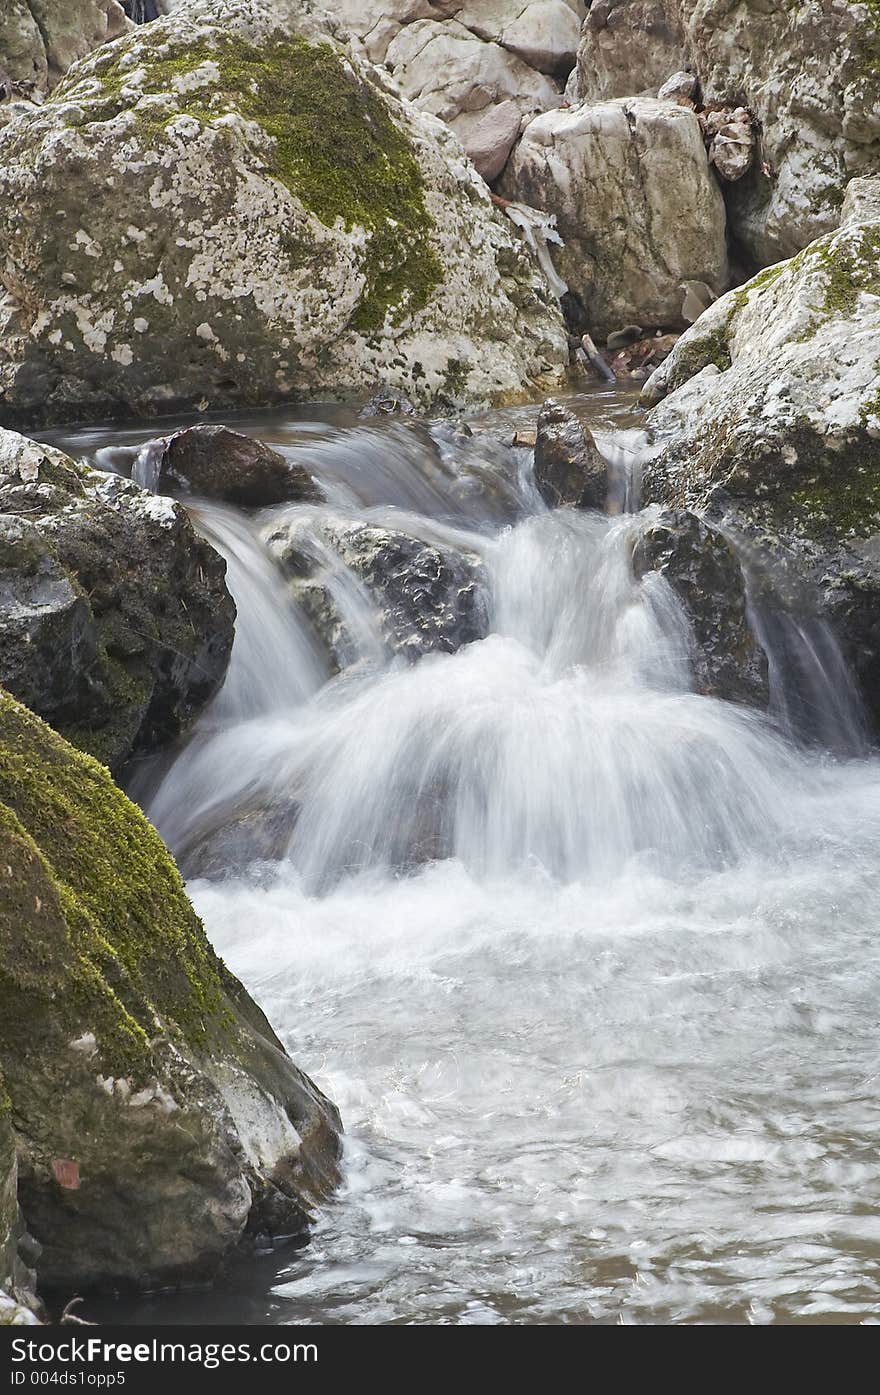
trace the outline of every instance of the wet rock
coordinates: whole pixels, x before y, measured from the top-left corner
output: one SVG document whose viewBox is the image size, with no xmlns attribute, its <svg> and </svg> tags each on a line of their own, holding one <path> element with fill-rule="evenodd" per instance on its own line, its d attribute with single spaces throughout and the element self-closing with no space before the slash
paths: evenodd
<svg viewBox="0 0 880 1395">
<path fill-rule="evenodd" d="M 635 574 L 640 578 L 653 571 L 662 576 L 679 598 L 690 625 L 692 670 L 696 690 L 702 693 L 766 709 L 769 699 L 767 658 L 751 630 L 747 607 L 746 587 L 739 559 L 727 539 L 716 529 L 690 512 L 664 512 L 647 524 L 637 540 L 633 558 Z"/>
<path fill-rule="evenodd" d="M 472 552 L 430 542 L 393 529 L 327 514 L 314 518 L 301 515 L 285 522 L 271 524 L 264 535 L 270 551 L 294 579 L 294 594 L 311 619 L 337 668 L 356 660 L 364 651 L 365 637 L 359 629 L 358 607 L 346 607 L 346 589 L 363 588 L 378 613 L 368 623 L 376 626 L 376 641 L 412 661 L 433 650 L 449 653 L 488 634 L 489 613 L 488 580 L 480 559 Z"/>
<path fill-rule="evenodd" d="M 710 171 L 700 126 L 695 113 L 674 103 L 638 98 L 581 106 L 540 116 L 528 125 L 498 185 L 503 195 L 555 214 L 564 247 L 553 252 L 557 270 L 584 305 L 593 338 L 601 338 L 625 324 L 636 323 L 648 329 L 682 327 L 682 284 L 702 280 L 718 294 L 726 287 L 728 275 L 724 204 L 718 183 Z"/>
<path fill-rule="evenodd" d="M 509 99 L 482 109 L 476 113 L 462 113 L 455 128 L 469 158 L 487 183 L 492 184 L 500 175 L 520 134 L 522 115 L 516 103 Z"/>
<path fill-rule="evenodd" d="M 489 192 L 446 125 L 401 100 L 392 84 L 336 38 L 339 26 L 319 8 L 280 0 L 185 0 L 171 16 L 146 23 L 83 62 L 38 110 L 11 112 L 0 133 L 0 281 L 16 290 L 0 302 L 0 421 L 7 425 L 268 405 L 302 397 L 358 397 L 382 380 L 419 403 L 485 403 L 557 384 L 567 365 L 567 344 L 560 309 L 527 247 L 492 205 Z"/>
<path fill-rule="evenodd" d="M 534 478 L 541 496 L 550 508 L 569 506 L 603 510 L 607 497 L 607 466 L 588 429 L 573 412 L 550 399 L 543 405 L 538 421 L 534 461 Z"/>
<path fill-rule="evenodd" d="M 877 22 L 873 6 L 853 3 L 780 4 L 751 0 L 619 0 L 613 5 L 593 3 L 578 54 L 578 89 L 583 99 L 591 103 L 657 89 L 671 71 L 689 69 L 697 76 L 705 105 L 748 107 L 760 131 L 760 154 L 742 174 L 747 152 L 743 145 L 720 142 L 717 169 L 738 178 L 724 189 L 732 236 L 754 266 L 765 266 L 792 255 L 837 226 L 842 196 L 849 177 L 876 172 L 880 158 L 880 109 L 876 63 Z"/>
<path fill-rule="evenodd" d="M 644 382 L 658 366 L 664 362 L 671 352 L 679 338 L 677 334 L 659 334 L 639 339 L 614 354 L 610 361 L 610 366 L 617 380 L 629 378 Z"/>
<path fill-rule="evenodd" d="M 415 416 L 416 412 L 414 405 L 404 394 L 390 387 L 381 387 L 375 392 L 361 409 L 359 415 L 364 419 L 393 415 Z"/>
<path fill-rule="evenodd" d="M 158 461 L 157 492 L 179 491 L 248 507 L 261 507 L 295 501 L 315 501 L 322 496 L 309 473 L 259 440 L 233 431 L 224 426 L 205 425 L 187 428 L 167 438 Z"/>
<path fill-rule="evenodd" d="M 609 352 L 613 353 L 628 346 L 641 339 L 643 335 L 643 331 L 639 325 L 629 325 L 608 335 L 606 343 L 606 347 Z"/>
<path fill-rule="evenodd" d="M 19 1161 L 18 1200 L 31 1233 L 42 1246 L 37 1269 L 42 1284 L 75 1292 L 98 1286 L 148 1288 L 212 1278 L 225 1258 L 256 1234 L 306 1235 L 310 1206 L 336 1183 L 339 1123 L 335 1109 L 289 1059 L 257 1006 L 213 953 L 169 855 L 150 825 L 102 770 L 11 699 L 0 696 L 0 836 L 4 877 L 0 878 L 0 1064 L 10 1099 Z"/>
<path fill-rule="evenodd" d="M 11 432 L 0 431 L 0 676 L 0 681 L 66 736 L 117 770 L 133 752 L 154 748 L 185 730 L 220 686 L 231 650 L 235 610 L 225 585 L 225 564 L 209 545 L 197 537 L 184 511 L 168 499 L 157 499 L 126 480 L 82 468 L 59 452 Z"/>
<path fill-rule="evenodd" d="M 657 404 L 648 420 L 656 447 L 642 474 L 646 501 L 687 508 L 727 521 L 783 574 L 793 574 L 829 617 L 876 718 L 880 718 L 880 402 L 876 347 L 880 339 L 880 221 L 849 225 L 813 243 L 793 260 L 769 268 L 713 305 L 679 341 L 643 391 L 644 401 Z"/>
<path fill-rule="evenodd" d="M 659 89 L 657 93 L 658 99 L 674 101 L 686 106 L 695 106 L 699 84 L 697 76 L 693 72 L 679 71 L 666 80 Z"/>
</svg>

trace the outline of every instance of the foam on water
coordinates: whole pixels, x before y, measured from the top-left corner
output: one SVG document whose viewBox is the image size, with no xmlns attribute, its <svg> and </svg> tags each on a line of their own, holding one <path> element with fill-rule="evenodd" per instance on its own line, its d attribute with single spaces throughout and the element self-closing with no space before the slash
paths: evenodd
<svg viewBox="0 0 880 1395">
<path fill-rule="evenodd" d="M 774 709 L 770 718 L 693 692 L 687 620 L 662 577 L 633 578 L 630 557 L 641 518 L 546 513 L 513 455 L 499 516 L 494 463 L 467 476 L 482 483 L 463 511 L 460 471 L 404 449 L 397 427 L 379 464 L 376 429 L 358 458 L 356 432 L 305 447 L 326 471 L 334 511 L 378 511 L 426 537 L 465 535 L 492 577 L 492 633 L 454 655 L 434 654 L 409 667 L 367 644 L 332 681 L 258 539 L 260 525 L 221 509 L 195 513 L 229 557 L 240 621 L 228 684 L 151 798 L 148 810 L 174 848 L 194 847 L 204 829 L 256 808 L 285 810 L 284 856 L 190 888 L 217 948 L 260 1000 L 298 1061 L 339 1104 L 347 1127 L 344 1190 L 321 1214 L 312 1246 L 280 1264 L 270 1293 L 248 1301 L 248 1315 L 295 1322 L 495 1322 L 873 1320 L 880 1311 L 880 1118 L 878 1108 L 876 905 L 880 904 L 880 767 L 874 758 L 831 759 L 819 745 L 799 745 L 786 673 L 822 712 L 824 746 L 860 751 L 858 699 L 838 681 L 841 659 L 828 632 L 786 633 L 773 651 Z M 341 562 L 334 573 L 340 596 L 371 605 Z"/>
</svg>

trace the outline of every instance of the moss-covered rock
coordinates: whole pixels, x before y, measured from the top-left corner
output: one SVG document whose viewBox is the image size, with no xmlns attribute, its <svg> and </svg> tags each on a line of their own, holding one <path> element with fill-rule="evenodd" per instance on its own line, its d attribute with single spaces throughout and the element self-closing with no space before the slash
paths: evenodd
<svg viewBox="0 0 880 1395">
<path fill-rule="evenodd" d="M 0 694 L 0 1066 L 5 1076 L 19 1153 L 18 1198 L 29 1228 L 42 1246 L 38 1275 L 45 1285 L 76 1288 L 104 1284 L 146 1286 L 209 1276 L 248 1232 L 303 1234 L 310 1204 L 334 1184 L 338 1126 L 336 1111 L 290 1061 L 259 1009 L 213 953 L 162 841 L 96 762 L 75 750 L 8 696 Z"/>
<path fill-rule="evenodd" d="M 169 741 L 187 727 L 216 691 L 224 675 L 233 639 L 235 610 L 225 584 L 225 562 L 194 531 L 184 511 L 170 500 L 157 498 L 128 481 L 83 468 L 58 451 L 0 429 L 0 682 L 76 744 L 117 770 L 132 753 Z"/>
<path fill-rule="evenodd" d="M 847 655 L 863 683 L 874 712 L 880 717 L 880 221 L 852 223 L 811 244 L 793 259 L 769 269 L 717 303 L 685 334 L 645 387 L 645 400 L 657 403 L 649 419 L 657 448 L 643 475 L 647 500 L 724 516 L 809 585 L 799 587 L 800 605 L 822 604 L 834 620 Z"/>
<path fill-rule="evenodd" d="M 172 406 L 264 404 L 296 396 L 359 394 L 380 379 L 425 402 L 449 393 L 450 364 L 459 365 L 456 400 L 506 398 L 545 378 L 556 380 L 568 356 L 561 316 L 543 279 L 443 124 L 403 103 L 334 39 L 331 24 L 306 0 L 187 0 L 171 17 L 141 28 L 76 67 L 40 110 L 12 119 L 0 134 L 0 278 L 9 293 L 1 313 L 0 420 L 15 422 L 137 412 L 150 414 Z"/>
</svg>

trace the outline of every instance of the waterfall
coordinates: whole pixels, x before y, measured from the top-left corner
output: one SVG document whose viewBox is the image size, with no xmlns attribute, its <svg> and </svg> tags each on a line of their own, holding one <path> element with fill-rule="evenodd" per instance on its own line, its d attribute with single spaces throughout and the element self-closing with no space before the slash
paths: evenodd
<svg viewBox="0 0 880 1395">
<path fill-rule="evenodd" d="M 218 949 L 260 999 L 291 1049 L 340 1105 L 347 1125 L 345 1187 L 307 1250 L 255 1279 L 247 1310 L 291 1322 L 751 1321 L 880 1313 L 880 1283 L 865 1257 L 877 1244 L 876 1003 L 880 982 L 872 907 L 880 896 L 880 766 L 867 751 L 849 676 L 827 626 L 761 602 L 752 617 L 770 662 L 771 709 L 763 713 L 695 691 L 689 616 L 661 573 L 634 574 L 633 544 L 651 516 L 629 511 L 638 501 L 638 438 L 603 418 L 597 427 L 615 487 L 609 515 L 546 510 L 531 482 L 529 452 L 507 447 L 509 420 L 475 433 L 403 423 L 311 428 L 278 443 L 310 468 L 327 500 L 250 514 L 194 501 L 193 520 L 226 556 L 239 619 L 227 683 L 186 744 L 134 788 L 190 875 L 190 891 Z M 485 595 L 482 638 L 410 657 L 389 639 L 390 598 L 349 541 L 360 527 L 466 565 Z M 322 622 L 328 615 L 347 637 L 332 653 Z M 295 565 L 280 566 L 286 536 L 295 538 Z"/>
</svg>

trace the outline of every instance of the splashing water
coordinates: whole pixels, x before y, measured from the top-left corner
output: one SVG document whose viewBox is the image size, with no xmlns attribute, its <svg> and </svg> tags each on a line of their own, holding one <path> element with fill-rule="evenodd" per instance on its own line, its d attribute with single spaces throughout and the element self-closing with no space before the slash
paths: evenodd
<svg viewBox="0 0 880 1395">
<path fill-rule="evenodd" d="M 630 556 L 641 518 L 544 512 L 514 452 L 503 480 L 494 453 L 484 473 L 439 467 L 396 426 L 381 452 L 373 429 L 358 460 L 357 430 L 303 445 L 335 511 L 477 551 L 488 575 L 492 624 L 485 640 L 408 665 L 383 648 L 369 611 L 377 603 L 337 557 L 330 569 L 339 598 L 364 612 L 355 652 L 336 677 L 260 540 L 272 520 L 196 505 L 195 518 L 227 556 L 240 619 L 227 686 L 148 798 L 149 813 L 173 847 L 196 866 L 205 834 L 272 811 L 273 852 L 230 860 L 225 878 L 190 883 L 216 947 L 257 996 L 298 1060 L 339 1104 L 347 1126 L 345 1189 L 321 1216 L 312 1246 L 205 1309 L 145 1303 L 133 1315 L 148 1320 L 219 1316 L 297 1322 L 875 1321 L 880 1313 L 880 1176 L 876 1004 L 880 981 L 872 908 L 880 895 L 880 767 L 875 759 L 835 759 L 795 744 L 796 722 L 785 718 L 785 665 L 823 716 L 824 745 L 847 751 L 856 702 L 841 683 L 806 684 L 804 673 L 833 674 L 840 655 L 787 631 L 774 648 L 774 717 L 696 694 L 690 685 L 688 621 L 661 576 L 634 579 Z"/>
</svg>

